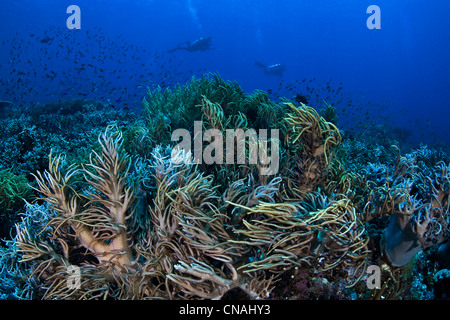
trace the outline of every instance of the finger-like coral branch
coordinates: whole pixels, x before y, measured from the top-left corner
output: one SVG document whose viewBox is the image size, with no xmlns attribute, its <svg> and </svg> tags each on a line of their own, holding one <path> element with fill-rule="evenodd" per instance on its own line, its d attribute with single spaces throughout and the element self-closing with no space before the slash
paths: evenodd
<svg viewBox="0 0 450 320">
<path fill-rule="evenodd" d="M 131 263 L 131 251 L 128 247 L 126 232 L 125 217 L 129 211 L 134 198 L 132 190 L 124 185 L 128 166 L 127 158 L 120 149 L 121 133 L 116 135 L 108 130 L 98 139 L 102 150 L 101 155 L 97 154 L 91 160 L 88 166 L 93 172 L 86 169 L 82 171 L 89 186 L 94 190 L 82 195 L 74 191 L 70 184 L 72 177 L 80 171 L 70 169 L 63 178 L 60 168 L 60 157 L 54 158 L 50 156 L 49 169 L 44 174 L 38 173 L 36 177 L 38 186 L 36 190 L 42 194 L 44 198 L 58 214 L 50 223 L 53 227 L 55 236 L 72 238 L 73 237 L 102 263 L 112 264 L 120 267 Z M 67 228 L 62 228 L 63 224 L 68 224 L 72 230 L 74 234 L 68 232 Z"/>
</svg>

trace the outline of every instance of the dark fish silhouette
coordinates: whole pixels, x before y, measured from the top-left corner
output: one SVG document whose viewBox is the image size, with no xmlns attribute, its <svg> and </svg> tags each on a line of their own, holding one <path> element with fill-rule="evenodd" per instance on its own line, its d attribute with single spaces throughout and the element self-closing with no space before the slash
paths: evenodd
<svg viewBox="0 0 450 320">
<path fill-rule="evenodd" d="M 200 38 L 192 42 L 187 41 L 180 44 L 176 47 L 172 49 L 167 51 L 167 52 L 171 53 L 180 50 L 185 50 L 189 52 L 200 51 L 213 50 L 213 48 L 211 48 L 212 42 L 212 38 L 210 37 L 206 37 L 208 38 Z"/>
<path fill-rule="evenodd" d="M 274 75 L 282 77 L 284 72 L 286 68 L 285 65 L 281 64 L 276 64 L 270 65 L 268 66 L 260 62 L 256 61 L 254 65 L 258 67 L 264 69 L 265 74 L 268 75 Z"/>
<path fill-rule="evenodd" d="M 42 43 L 49 43 L 53 40 L 55 39 L 53 38 L 51 38 L 47 36 L 46 36 L 39 41 Z"/>
</svg>

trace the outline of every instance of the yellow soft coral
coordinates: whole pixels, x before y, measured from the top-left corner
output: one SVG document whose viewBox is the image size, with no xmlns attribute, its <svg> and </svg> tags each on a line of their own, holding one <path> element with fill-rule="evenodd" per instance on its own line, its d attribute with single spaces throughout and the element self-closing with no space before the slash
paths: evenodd
<svg viewBox="0 0 450 320">
<path fill-rule="evenodd" d="M 339 131 L 334 124 L 328 122 L 323 118 L 312 108 L 303 104 L 296 106 L 291 103 L 284 103 L 294 111 L 288 114 L 284 121 L 288 129 L 286 135 L 286 142 L 295 149 L 291 162 L 286 166 L 293 169 L 287 175 L 291 177 L 287 182 L 289 190 L 297 196 L 301 198 L 307 193 L 313 191 L 316 187 L 322 183 L 330 166 L 333 148 L 340 144 L 342 138 Z"/>
</svg>

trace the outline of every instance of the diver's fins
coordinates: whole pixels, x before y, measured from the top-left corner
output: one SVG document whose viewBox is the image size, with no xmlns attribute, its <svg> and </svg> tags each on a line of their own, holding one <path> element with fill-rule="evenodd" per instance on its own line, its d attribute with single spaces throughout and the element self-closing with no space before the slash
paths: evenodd
<svg viewBox="0 0 450 320">
<path fill-rule="evenodd" d="M 262 63 L 258 61 L 256 61 L 254 65 L 261 68 L 266 69 L 267 66 Z"/>
<path fill-rule="evenodd" d="M 176 52 L 174 51 L 181 50 L 187 50 L 189 47 L 190 43 L 187 41 L 188 42 L 183 42 L 178 45 L 174 48 L 167 51 L 169 53 Z"/>
<path fill-rule="evenodd" d="M 177 47 L 174 48 L 167 51 L 168 53 L 172 53 L 178 50 L 181 50 L 181 48 Z"/>
</svg>

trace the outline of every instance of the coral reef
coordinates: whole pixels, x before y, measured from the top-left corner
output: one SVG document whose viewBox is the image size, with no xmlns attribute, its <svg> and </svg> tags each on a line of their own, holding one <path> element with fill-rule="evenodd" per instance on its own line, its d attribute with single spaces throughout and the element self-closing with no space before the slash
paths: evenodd
<svg viewBox="0 0 450 320">
<path fill-rule="evenodd" d="M 0 235 L 7 235 L 15 222 L 18 222 L 15 213 L 23 208 L 24 201 L 31 201 L 33 198 L 32 189 L 29 187 L 27 177 L 23 174 L 15 174 L 11 168 L 0 168 Z"/>
<path fill-rule="evenodd" d="M 342 133 L 333 107 L 327 103 L 322 116 L 314 107 L 288 100 L 273 102 L 263 90 L 248 95 L 237 84 L 213 75 L 191 80 L 187 85 L 166 89 L 148 90 L 143 102 L 144 114 L 101 110 L 96 105 L 74 102 L 47 115 L 32 114 L 26 117 L 43 117 L 53 131 L 56 120 L 78 123 L 66 137 L 74 147 L 80 146 L 76 155 L 64 151 L 56 134 L 48 141 L 55 144 L 46 169 L 36 164 L 20 166 L 21 172 L 33 172 L 33 189 L 40 198 L 34 203 L 27 202 L 13 233 L 1 249 L 1 293 L 5 298 L 44 299 L 216 299 L 235 297 L 250 299 L 390 299 L 445 298 L 449 264 L 443 252 L 448 252 L 450 172 L 447 153 L 423 146 L 403 155 L 396 141 L 383 140 L 379 143 Z M 233 136 L 233 159 L 239 159 L 240 151 L 245 161 L 196 162 L 192 153 L 175 147 L 170 133 L 182 127 L 194 137 L 196 120 L 203 130 L 225 135 L 230 130 L 240 129 L 250 134 Z M 43 139 L 43 127 L 26 127 L 21 145 L 28 144 L 27 150 L 35 150 L 35 139 Z M 374 289 L 367 285 L 370 277 L 369 266 L 379 268 L 381 286 Z M 279 154 L 279 171 L 266 172 L 268 155 Z M 278 129 L 279 135 L 262 141 L 262 134 L 250 129 Z M 92 120 L 88 136 L 77 140 L 75 135 Z M 256 162 L 249 161 L 253 148 L 260 150 Z M 207 148 L 217 144 L 219 139 L 209 137 Z M 9 128 L 21 127 L 14 116 Z M 215 159 L 225 159 L 226 155 L 215 150 Z M 90 110 L 91 118 L 82 116 L 80 110 Z M 433 269 L 429 261 L 440 261 Z M 5 137 L 11 145 L 16 145 L 10 137 Z M 239 151 L 239 141 L 246 147 Z M 112 117 L 101 118 L 102 112 Z M 425 271 L 419 280 L 418 271 Z"/>
</svg>

